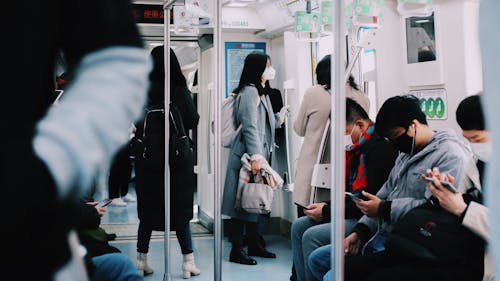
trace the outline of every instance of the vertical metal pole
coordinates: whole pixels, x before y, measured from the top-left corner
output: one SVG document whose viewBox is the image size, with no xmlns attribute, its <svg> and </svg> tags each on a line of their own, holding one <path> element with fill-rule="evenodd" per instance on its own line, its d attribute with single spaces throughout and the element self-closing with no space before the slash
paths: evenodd
<svg viewBox="0 0 500 281">
<path fill-rule="evenodd" d="M 342 0 L 336 0 L 333 9 L 333 29 L 334 51 L 332 56 L 331 65 L 332 74 L 331 81 L 334 86 L 331 97 L 331 104 L 333 121 L 330 130 L 333 132 L 331 140 L 331 160 L 332 164 L 331 175 L 333 181 L 331 193 L 332 220 L 331 229 L 333 245 L 331 255 L 332 281 L 344 281 L 344 253 L 343 249 L 344 229 L 344 214 L 345 210 L 344 206 L 345 178 L 345 150 L 344 146 L 345 122 L 345 86 L 343 60 L 345 56 L 345 48 L 341 47 L 345 44 L 343 28 L 344 24 L 342 18 L 344 7 Z"/>
<path fill-rule="evenodd" d="M 311 80 L 313 85 L 317 84 L 316 83 L 316 76 L 315 71 L 316 73 L 316 68 L 318 61 L 318 53 L 319 43 L 317 42 L 311 42 L 310 44 L 311 64 Z"/>
<path fill-rule="evenodd" d="M 215 147 L 214 151 L 215 155 L 214 160 L 214 181 L 215 185 L 214 200 L 214 235 L 214 281 L 221 281 L 222 271 L 222 228 L 221 205 L 222 178 L 221 161 L 221 133 L 220 120 L 221 114 L 222 84 L 221 82 L 223 78 L 222 71 L 222 60 L 223 62 L 222 51 L 222 0 L 216 0 L 215 3 L 214 41 L 215 55 L 215 59 L 214 64 L 216 67 L 214 86 L 214 92 L 215 96 L 214 100 L 215 122 Z"/>
<path fill-rule="evenodd" d="M 169 252 L 170 250 L 170 181 L 169 158 L 169 119 L 170 110 L 169 112 L 170 94 L 170 54 L 170 14 L 171 4 L 170 6 L 167 0 L 164 4 L 164 63 L 165 82 L 164 107 L 165 112 L 164 116 L 165 128 L 164 140 L 165 138 L 164 175 L 164 204 L 165 220 L 164 243 L 164 274 L 163 281 L 171 281 Z"/>
</svg>

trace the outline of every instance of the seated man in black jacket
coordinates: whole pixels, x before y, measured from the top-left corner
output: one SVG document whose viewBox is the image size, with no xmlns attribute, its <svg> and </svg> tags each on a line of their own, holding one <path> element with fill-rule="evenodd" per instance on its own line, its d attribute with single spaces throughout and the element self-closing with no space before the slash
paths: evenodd
<svg viewBox="0 0 500 281">
<path fill-rule="evenodd" d="M 358 103 L 350 98 L 346 98 L 346 191 L 360 197 L 363 190 L 375 195 L 387 179 L 397 156 L 397 151 L 388 143 L 375 133 L 374 124 L 370 119 L 365 109 Z M 313 277 L 307 265 L 307 259 L 310 253 L 318 247 L 330 244 L 330 209 L 329 202 L 310 204 L 304 212 L 307 215 L 298 219 L 292 224 L 292 247 L 294 267 L 299 281 L 313 280 Z M 350 197 L 346 196 L 345 201 L 345 232 L 349 233 L 358 220 L 363 216 Z"/>
<path fill-rule="evenodd" d="M 81 243 L 87 250 L 90 257 L 100 256 L 104 254 L 120 252 L 120 250 L 110 245 L 108 235 L 103 228 L 100 228 L 101 218 L 106 211 L 106 207 L 97 206 L 98 202 L 87 202 L 82 200 L 76 209 L 77 214 L 76 224 L 75 226 Z"/>
</svg>

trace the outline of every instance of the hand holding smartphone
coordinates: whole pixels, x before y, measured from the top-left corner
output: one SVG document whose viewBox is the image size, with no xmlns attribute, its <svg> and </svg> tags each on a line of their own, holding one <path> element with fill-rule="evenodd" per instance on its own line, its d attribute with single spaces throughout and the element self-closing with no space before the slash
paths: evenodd
<svg viewBox="0 0 500 281">
<path fill-rule="evenodd" d="M 303 206 L 297 203 L 293 203 L 299 207 L 303 208 L 305 210 L 309 210 L 311 209 L 305 206 Z"/>
<path fill-rule="evenodd" d="M 104 199 L 100 201 L 99 201 L 97 205 L 95 206 L 98 207 L 104 207 L 110 204 L 113 200 L 114 199 Z"/>
<path fill-rule="evenodd" d="M 355 202 L 359 200 L 363 200 L 361 198 L 350 192 L 345 192 L 345 195 L 349 196 L 352 201 Z"/>
<path fill-rule="evenodd" d="M 440 181 L 440 184 L 447 189 L 454 193 L 458 193 L 458 191 L 451 183 L 444 181 Z M 431 177 L 425 176 L 424 175 L 423 179 L 428 182 L 432 183 L 434 186 L 435 187 L 439 189 L 434 183 L 433 179 Z"/>
</svg>

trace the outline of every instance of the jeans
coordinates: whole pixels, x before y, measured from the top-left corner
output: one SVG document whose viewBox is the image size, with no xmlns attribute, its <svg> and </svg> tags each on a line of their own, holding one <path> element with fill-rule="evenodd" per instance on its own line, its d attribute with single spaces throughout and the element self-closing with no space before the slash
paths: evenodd
<svg viewBox="0 0 500 281">
<path fill-rule="evenodd" d="M 324 276 L 323 279 L 323 281 L 330 281 L 331 276 L 332 272 L 331 268 Z"/>
<path fill-rule="evenodd" d="M 130 261 L 129 257 L 121 253 L 111 253 L 98 256 L 92 258 L 95 268 L 89 281 L 105 281 L 109 280 L 118 281 L 141 281 L 145 279 L 141 276 L 138 272 L 134 264 Z"/>
<path fill-rule="evenodd" d="M 182 254 L 186 254 L 193 253 L 192 236 L 189 222 L 183 228 L 179 227 L 176 232 L 177 239 L 181 249 Z M 137 251 L 141 253 L 148 253 L 150 240 L 152 233 L 152 228 L 150 224 L 144 223 L 139 223 L 138 231 L 137 246 Z"/>
<path fill-rule="evenodd" d="M 304 216 L 299 218 L 292 224 L 291 235 L 293 262 L 295 269 L 297 281 L 303 281 L 310 280 L 311 273 L 307 264 L 307 259 L 310 253 L 316 248 L 330 243 L 330 223 L 320 224 L 306 216 Z"/>
<path fill-rule="evenodd" d="M 385 243 L 388 238 L 389 234 L 389 233 L 383 230 L 376 232 L 369 241 L 368 240 L 362 249 L 362 255 L 368 255 L 377 253 L 382 252 L 385 250 Z"/>
<path fill-rule="evenodd" d="M 297 219 L 292 225 L 291 233 L 292 239 L 292 244 L 293 262 L 295 269 L 297 280 L 298 281 L 314 280 L 314 277 L 308 265 L 308 259 L 311 253 L 316 249 L 320 247 L 331 243 L 330 235 L 331 223 L 319 223 L 306 216 Z M 349 220 L 345 220 L 345 234 L 350 233 L 352 229 L 357 222 L 357 220 Z"/>
<path fill-rule="evenodd" d="M 308 260 L 308 264 L 312 273 L 313 278 L 309 280 L 318 280 L 316 281 L 324 280 L 323 278 L 327 272 L 331 270 L 331 256 L 330 254 L 332 246 L 330 245 L 323 246 L 313 251 L 310 255 Z"/>
</svg>

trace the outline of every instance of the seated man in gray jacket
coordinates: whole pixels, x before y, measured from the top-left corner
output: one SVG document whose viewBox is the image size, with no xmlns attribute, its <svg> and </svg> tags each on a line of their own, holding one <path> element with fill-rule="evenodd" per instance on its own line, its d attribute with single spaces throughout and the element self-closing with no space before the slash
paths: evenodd
<svg viewBox="0 0 500 281">
<path fill-rule="evenodd" d="M 370 260 L 371 254 L 384 252 L 386 239 L 396 223 L 410 210 L 425 203 L 432 196 L 420 176 L 430 167 L 438 167 L 447 174 L 451 174 L 459 182 L 464 173 L 464 165 L 472 156 L 469 150 L 453 131 L 446 130 L 435 132 L 428 127 L 426 117 L 420 108 L 418 99 L 412 95 L 390 97 L 379 110 L 376 120 L 376 131 L 396 147 L 400 153 L 390 174 L 387 181 L 375 195 L 365 192 L 361 193 L 368 200 L 357 200 L 356 205 L 364 215 L 359 221 L 352 232 L 344 240 L 344 251 L 346 255 L 355 256 L 361 264 L 376 266 L 374 262 Z M 323 268 L 319 265 L 326 264 L 325 259 L 329 258 L 329 252 L 326 257 L 319 254 L 326 249 L 320 248 L 310 255 L 309 264 L 314 275 L 323 276 L 330 268 Z M 355 262 L 346 257 L 346 277 L 350 277 L 347 271 L 348 263 Z M 318 258 L 323 261 L 318 263 Z"/>
<path fill-rule="evenodd" d="M 373 235 L 377 230 L 377 225 L 380 225 L 378 232 L 382 237 L 391 231 L 393 224 L 411 209 L 424 203 L 431 196 L 420 176 L 430 167 L 440 167 L 441 171 L 453 175 L 458 183 L 463 175 L 465 164 L 471 156 L 468 150 L 452 131 L 441 131 L 435 132 L 428 127 L 425 115 L 421 110 L 416 96 L 396 96 L 387 100 L 378 112 L 376 124 L 376 131 L 383 136 L 401 152 L 387 181 L 377 194 L 373 195 L 365 192 L 363 194 L 368 200 L 356 202 L 358 207 L 366 215 L 361 218 L 355 229 L 344 241 L 345 250 L 347 254 L 357 254 L 361 248 Z M 383 247 L 383 243 L 372 247 Z M 364 250 L 369 250 L 366 246 Z"/>
</svg>

